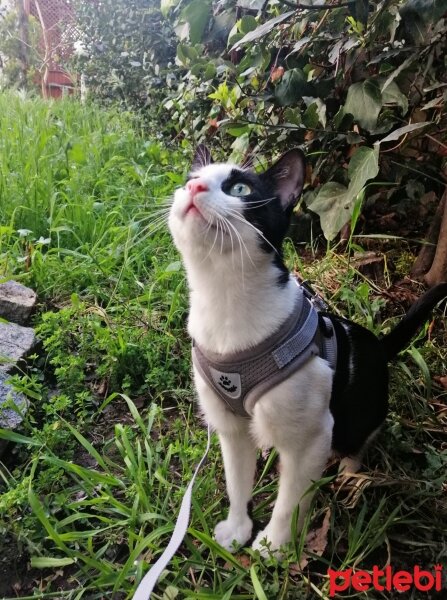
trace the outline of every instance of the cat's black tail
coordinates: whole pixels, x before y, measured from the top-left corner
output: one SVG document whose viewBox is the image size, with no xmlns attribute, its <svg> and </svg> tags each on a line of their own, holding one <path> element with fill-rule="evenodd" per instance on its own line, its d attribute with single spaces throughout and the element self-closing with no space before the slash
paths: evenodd
<svg viewBox="0 0 447 600">
<path fill-rule="evenodd" d="M 426 292 L 410 309 L 401 321 L 390 333 L 383 337 L 380 341 L 388 361 L 393 359 L 396 355 L 408 345 L 418 329 L 427 319 L 433 309 L 442 299 L 447 297 L 447 282 L 438 285 Z"/>
</svg>

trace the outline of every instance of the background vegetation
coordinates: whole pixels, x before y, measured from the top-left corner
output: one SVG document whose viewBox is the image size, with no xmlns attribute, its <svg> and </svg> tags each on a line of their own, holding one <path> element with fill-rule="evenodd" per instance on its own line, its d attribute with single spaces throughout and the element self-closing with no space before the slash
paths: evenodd
<svg viewBox="0 0 447 600">
<path fill-rule="evenodd" d="M 317 249 L 318 222 L 312 221 L 311 234 L 299 228 L 285 248 L 289 265 L 314 283 L 334 309 L 379 333 L 388 329 L 407 301 L 390 286 L 407 276 L 419 247 L 413 239 L 422 236 L 445 188 L 445 6 L 440 2 L 386 2 L 370 5 L 358 1 L 342 7 L 308 10 L 288 6 L 283 2 L 221 2 L 128 0 L 114 3 L 104 0 L 100 3 L 76 2 L 78 25 L 84 36 L 76 61 L 89 83 L 91 104 L 81 105 L 73 98 L 50 104 L 15 91 L 0 93 L 0 278 L 20 280 L 37 290 L 40 304 L 33 320 L 42 342 L 27 371 L 13 376 L 14 385 L 32 401 L 21 433 L 0 432 L 11 443 L 0 467 L 0 597 L 130 598 L 139 580 L 167 543 L 185 486 L 205 446 L 205 435 L 195 416 L 189 373 L 189 343 L 185 334 L 187 291 L 181 265 L 164 227 L 168 198 L 188 171 L 191 149 L 198 140 L 209 142 L 218 158 L 239 160 L 253 154 L 256 167 L 291 145 L 302 145 L 309 157 L 308 179 L 301 210 L 307 223 L 309 207 L 322 218 L 322 233 L 334 241 L 343 225 L 346 242 Z M 392 368 L 391 413 L 377 444 L 368 453 L 365 471 L 340 485 L 331 466 L 322 480 L 304 532 L 282 561 L 260 559 L 249 551 L 232 558 L 212 541 L 212 527 L 225 513 L 222 468 L 216 441 L 195 490 L 190 531 L 180 551 L 165 573 L 154 597 L 162 599 L 293 599 L 328 597 L 327 569 L 363 568 L 391 563 L 400 569 L 446 563 L 446 393 L 445 388 L 446 322 L 437 317 Z M 267 520 L 276 492 L 277 468 L 275 452 L 260 459 L 253 517 L 258 525 Z M 386 251 L 383 278 L 374 281 L 358 271 L 355 253 L 370 248 Z"/>
<path fill-rule="evenodd" d="M 120 36 L 91 2 L 78 2 L 84 36 L 84 51 L 78 62 L 80 70 L 91 74 L 92 93 L 106 99 L 119 98 L 123 105 L 139 108 L 149 124 L 155 122 L 158 133 L 162 124 L 164 136 L 188 147 L 207 138 L 220 154 L 238 162 L 250 155 L 262 165 L 267 158 L 288 146 L 299 145 L 306 151 L 309 162 L 308 183 L 301 206 L 319 215 L 325 239 L 333 240 L 353 214 L 356 202 L 388 206 L 394 215 L 384 227 L 398 229 L 410 204 L 414 206 L 427 192 L 440 196 L 444 187 L 445 138 L 446 42 L 446 1 L 415 0 L 369 3 L 362 0 L 307 9 L 286 1 L 213 2 L 168 0 L 162 3 L 155 19 L 153 3 L 146 0 L 131 0 L 111 10 L 110 1 L 100 5 L 120 22 Z M 157 24 L 157 33 L 148 45 L 139 28 L 148 19 Z M 436 275 L 439 281 L 447 277 L 447 260 Z"/>
</svg>

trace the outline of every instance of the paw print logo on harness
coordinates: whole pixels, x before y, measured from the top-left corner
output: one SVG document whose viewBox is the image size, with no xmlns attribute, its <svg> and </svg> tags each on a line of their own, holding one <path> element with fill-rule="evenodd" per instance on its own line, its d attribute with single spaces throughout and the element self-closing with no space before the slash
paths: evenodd
<svg viewBox="0 0 447 600">
<path fill-rule="evenodd" d="M 218 383 L 226 392 L 231 393 L 235 392 L 237 390 L 237 386 L 233 385 L 232 381 L 226 376 L 225 375 L 221 375 L 219 379 Z"/>
<path fill-rule="evenodd" d="M 209 369 L 214 388 L 219 395 L 224 399 L 236 399 L 240 398 L 242 391 L 241 373 L 218 370 L 210 366 Z"/>
</svg>

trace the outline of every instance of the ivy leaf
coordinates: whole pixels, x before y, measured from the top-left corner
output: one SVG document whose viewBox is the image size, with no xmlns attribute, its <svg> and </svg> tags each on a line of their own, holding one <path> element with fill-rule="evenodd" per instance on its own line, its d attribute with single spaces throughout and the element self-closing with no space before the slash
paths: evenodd
<svg viewBox="0 0 447 600">
<path fill-rule="evenodd" d="M 326 239 L 333 240 L 343 226 L 351 219 L 358 196 L 363 189 L 367 181 L 376 177 L 379 169 L 378 164 L 379 148 L 376 144 L 373 148 L 365 147 L 358 148 L 350 160 L 348 171 L 350 183 L 348 188 L 336 182 L 330 182 L 322 186 L 315 198 L 308 204 L 308 208 L 319 215 L 322 229 Z"/>
<path fill-rule="evenodd" d="M 241 46 L 248 43 L 258 39 L 266 35 L 278 24 L 283 22 L 293 15 L 295 11 L 289 11 L 272 19 L 261 25 L 254 30 L 248 33 L 241 39 L 234 44 L 230 50 L 230 51 L 235 50 Z M 201 4 L 200 0 L 196 0 Z"/>
<path fill-rule="evenodd" d="M 375 80 L 366 80 L 365 81 L 352 84 L 349 88 L 346 101 L 344 108 L 345 113 L 350 113 L 362 128 L 372 131 L 376 125 L 378 116 L 382 107 L 382 97 L 379 85 Z"/>
<path fill-rule="evenodd" d="M 401 92 L 397 84 L 393 80 L 382 92 L 382 101 L 383 105 L 397 105 L 401 110 L 402 117 L 406 114 L 408 110 L 408 100 L 406 96 Z"/>
<path fill-rule="evenodd" d="M 307 82 L 307 77 L 301 69 L 295 68 L 285 72 L 280 83 L 278 85 L 275 90 L 275 96 L 281 106 L 285 106 L 296 105 L 301 100 L 302 96 L 312 96 L 313 86 Z"/>
<path fill-rule="evenodd" d="M 378 163 L 379 149 L 378 145 L 374 145 L 374 148 L 363 146 L 357 149 L 351 158 L 348 169 L 348 174 L 350 179 L 349 192 L 353 199 L 359 194 L 368 180 L 376 177 L 378 173 L 379 169 Z"/>
<path fill-rule="evenodd" d="M 308 206 L 308 208 L 319 215 L 322 229 L 325 237 L 329 241 L 333 239 L 350 218 L 350 206 L 348 193 L 348 189 L 344 186 L 336 182 L 329 182 L 322 186 L 314 200 Z"/>
</svg>

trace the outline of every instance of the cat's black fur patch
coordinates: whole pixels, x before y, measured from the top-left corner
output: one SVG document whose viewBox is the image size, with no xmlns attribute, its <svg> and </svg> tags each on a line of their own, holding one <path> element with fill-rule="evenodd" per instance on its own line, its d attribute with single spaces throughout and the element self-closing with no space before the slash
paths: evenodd
<svg viewBox="0 0 447 600">
<path fill-rule="evenodd" d="M 245 171 L 234 169 L 222 184 L 222 191 L 228 195 L 232 186 L 237 183 L 244 183 L 250 186 L 252 190 L 251 194 L 240 199 L 247 204 L 242 214 L 248 222 L 261 231 L 264 238 L 259 236 L 260 247 L 268 254 L 273 254 L 273 261 L 279 270 L 278 283 L 280 287 L 284 286 L 289 278 L 289 272 L 283 261 L 282 248 L 283 241 L 288 229 L 292 208 L 284 210 L 276 193 L 274 182 L 251 171 Z"/>
<path fill-rule="evenodd" d="M 370 435 L 381 426 L 386 417 L 388 405 L 388 370 L 386 358 L 382 350 L 380 341 L 372 332 L 352 322 L 329 313 L 324 314 L 332 320 L 337 340 L 337 366 L 334 376 L 330 406 L 334 421 L 332 447 L 342 455 L 356 455 L 361 449 Z"/>
</svg>

